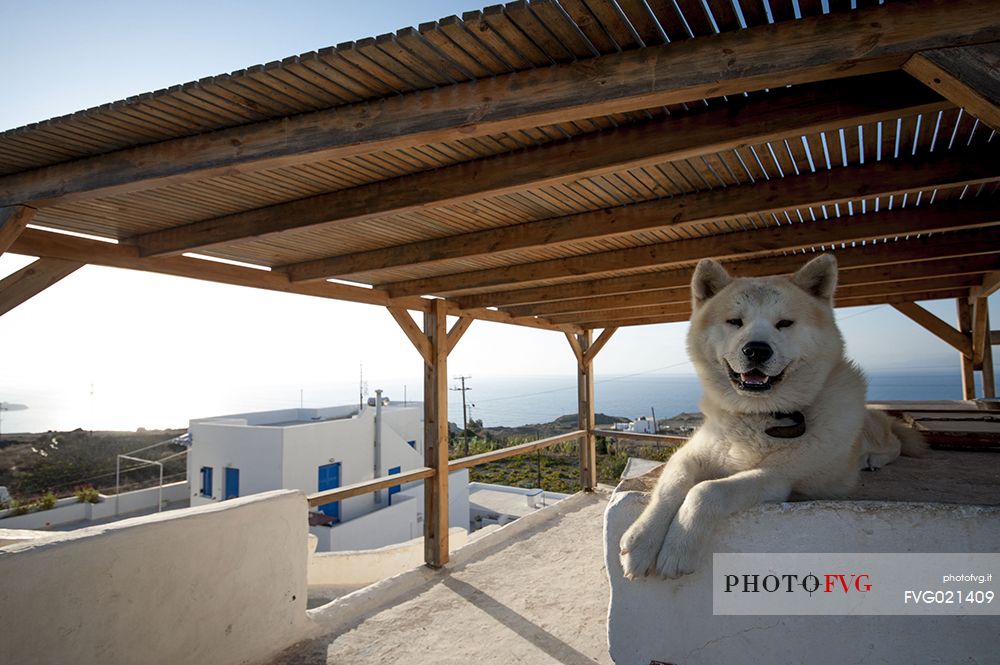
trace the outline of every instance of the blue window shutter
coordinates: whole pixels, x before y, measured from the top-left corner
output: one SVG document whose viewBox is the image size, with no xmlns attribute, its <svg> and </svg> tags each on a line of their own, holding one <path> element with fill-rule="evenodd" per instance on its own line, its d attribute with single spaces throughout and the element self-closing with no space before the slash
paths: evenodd
<svg viewBox="0 0 1000 665">
<path fill-rule="evenodd" d="M 201 495 L 207 497 L 211 497 L 213 493 L 213 471 L 212 467 L 202 467 L 201 472 L 202 482 Z"/>
</svg>

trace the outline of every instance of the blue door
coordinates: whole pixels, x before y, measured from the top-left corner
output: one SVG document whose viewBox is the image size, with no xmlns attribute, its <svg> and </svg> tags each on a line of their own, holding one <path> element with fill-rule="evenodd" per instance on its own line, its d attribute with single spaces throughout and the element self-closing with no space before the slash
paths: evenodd
<svg viewBox="0 0 1000 665">
<path fill-rule="evenodd" d="M 401 485 L 397 485 L 389 487 L 388 491 L 389 505 L 392 505 L 392 496 L 397 493 L 401 491 Z M 397 466 L 398 467 L 393 467 L 388 470 L 388 475 L 393 475 L 401 473 L 401 467 Z"/>
<path fill-rule="evenodd" d="M 334 463 L 332 464 L 323 465 L 318 468 L 318 491 L 322 491 L 339 488 L 341 486 L 340 479 L 341 463 Z M 339 519 L 340 513 L 340 501 L 323 505 L 319 507 L 320 512 L 324 513 L 325 515 Z"/>
<path fill-rule="evenodd" d="M 224 499 L 238 498 L 239 494 L 239 468 L 226 468 L 225 470 L 225 478 Z"/>
</svg>

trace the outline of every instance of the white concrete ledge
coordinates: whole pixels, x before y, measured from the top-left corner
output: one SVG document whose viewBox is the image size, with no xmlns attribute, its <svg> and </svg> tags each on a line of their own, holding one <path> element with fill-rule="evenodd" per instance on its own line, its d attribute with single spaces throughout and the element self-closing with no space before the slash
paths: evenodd
<svg viewBox="0 0 1000 665">
<path fill-rule="evenodd" d="M 620 538 L 646 505 L 649 494 L 641 491 L 619 491 L 612 497 L 605 515 L 605 557 L 611 588 L 608 629 L 610 653 L 616 665 L 648 665 L 652 661 L 685 665 L 729 663 L 867 663 L 995 663 L 1000 649 L 996 616 L 714 616 L 710 559 L 701 570 L 678 580 L 642 579 L 630 582 L 624 578 L 618 552 Z M 765 505 L 730 517 L 716 533 L 710 549 L 714 552 L 850 553 L 855 552 L 1000 552 L 1000 511 L 999 507 L 918 503 L 817 501 Z"/>
<path fill-rule="evenodd" d="M 0 548 L 0 663 L 73 663 L 79 665 L 106 665 L 110 663 L 168 664 L 209 662 L 215 665 L 258 663 L 308 635 L 312 626 L 306 616 L 307 521 L 305 495 L 284 489 L 205 506 L 140 517 L 63 533 L 48 533 L 43 537 Z"/>
</svg>

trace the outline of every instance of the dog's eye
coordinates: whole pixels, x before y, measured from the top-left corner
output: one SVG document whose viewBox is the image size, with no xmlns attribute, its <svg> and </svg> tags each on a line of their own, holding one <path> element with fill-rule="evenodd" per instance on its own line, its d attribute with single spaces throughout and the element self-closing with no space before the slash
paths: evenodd
<svg viewBox="0 0 1000 665">
<path fill-rule="evenodd" d="M 742 327 L 743 323 L 742 319 L 736 318 L 734 319 L 730 319 L 726 321 L 729 324 L 734 326 L 738 328 Z"/>
<path fill-rule="evenodd" d="M 793 325 L 794 321 L 784 319 L 777 322 L 776 327 L 777 329 L 787 328 Z"/>
</svg>

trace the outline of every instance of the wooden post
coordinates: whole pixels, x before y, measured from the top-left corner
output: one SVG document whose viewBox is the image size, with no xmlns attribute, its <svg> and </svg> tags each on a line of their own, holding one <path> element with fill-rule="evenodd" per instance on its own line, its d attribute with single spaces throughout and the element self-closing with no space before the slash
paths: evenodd
<svg viewBox="0 0 1000 665">
<path fill-rule="evenodd" d="M 580 462 L 581 488 L 585 491 L 592 491 L 597 485 L 596 463 L 596 439 L 593 433 L 594 425 L 594 387 L 592 358 L 587 358 L 587 351 L 591 348 L 592 340 L 592 330 L 587 330 L 575 336 L 583 357 L 578 362 L 578 428 L 585 432 L 580 444 Z"/>
<path fill-rule="evenodd" d="M 449 556 L 448 530 L 449 526 L 448 503 L 449 494 L 448 458 L 447 379 L 447 358 L 449 349 L 446 322 L 446 302 L 438 298 L 424 317 L 424 331 L 430 346 L 430 362 L 425 362 L 424 399 L 424 431 L 425 465 L 435 471 L 434 476 L 425 480 L 424 534 L 425 552 L 425 562 L 429 567 L 440 568 L 448 562 Z"/>
<path fill-rule="evenodd" d="M 981 315 L 984 320 L 982 325 L 981 342 L 983 349 L 980 366 L 982 379 L 983 394 L 984 398 L 996 398 L 996 390 L 992 350 L 988 298 L 976 298 L 976 308 L 981 307 Z M 974 340 L 974 350 L 977 342 Z"/>
<path fill-rule="evenodd" d="M 971 342 L 968 354 L 964 353 L 960 355 L 963 395 L 963 399 L 975 399 L 975 386 Z M 967 298 L 962 297 L 956 299 L 957 317 L 957 326 L 959 330 L 967 339 L 971 339 L 972 318 L 970 305 Z"/>
</svg>

